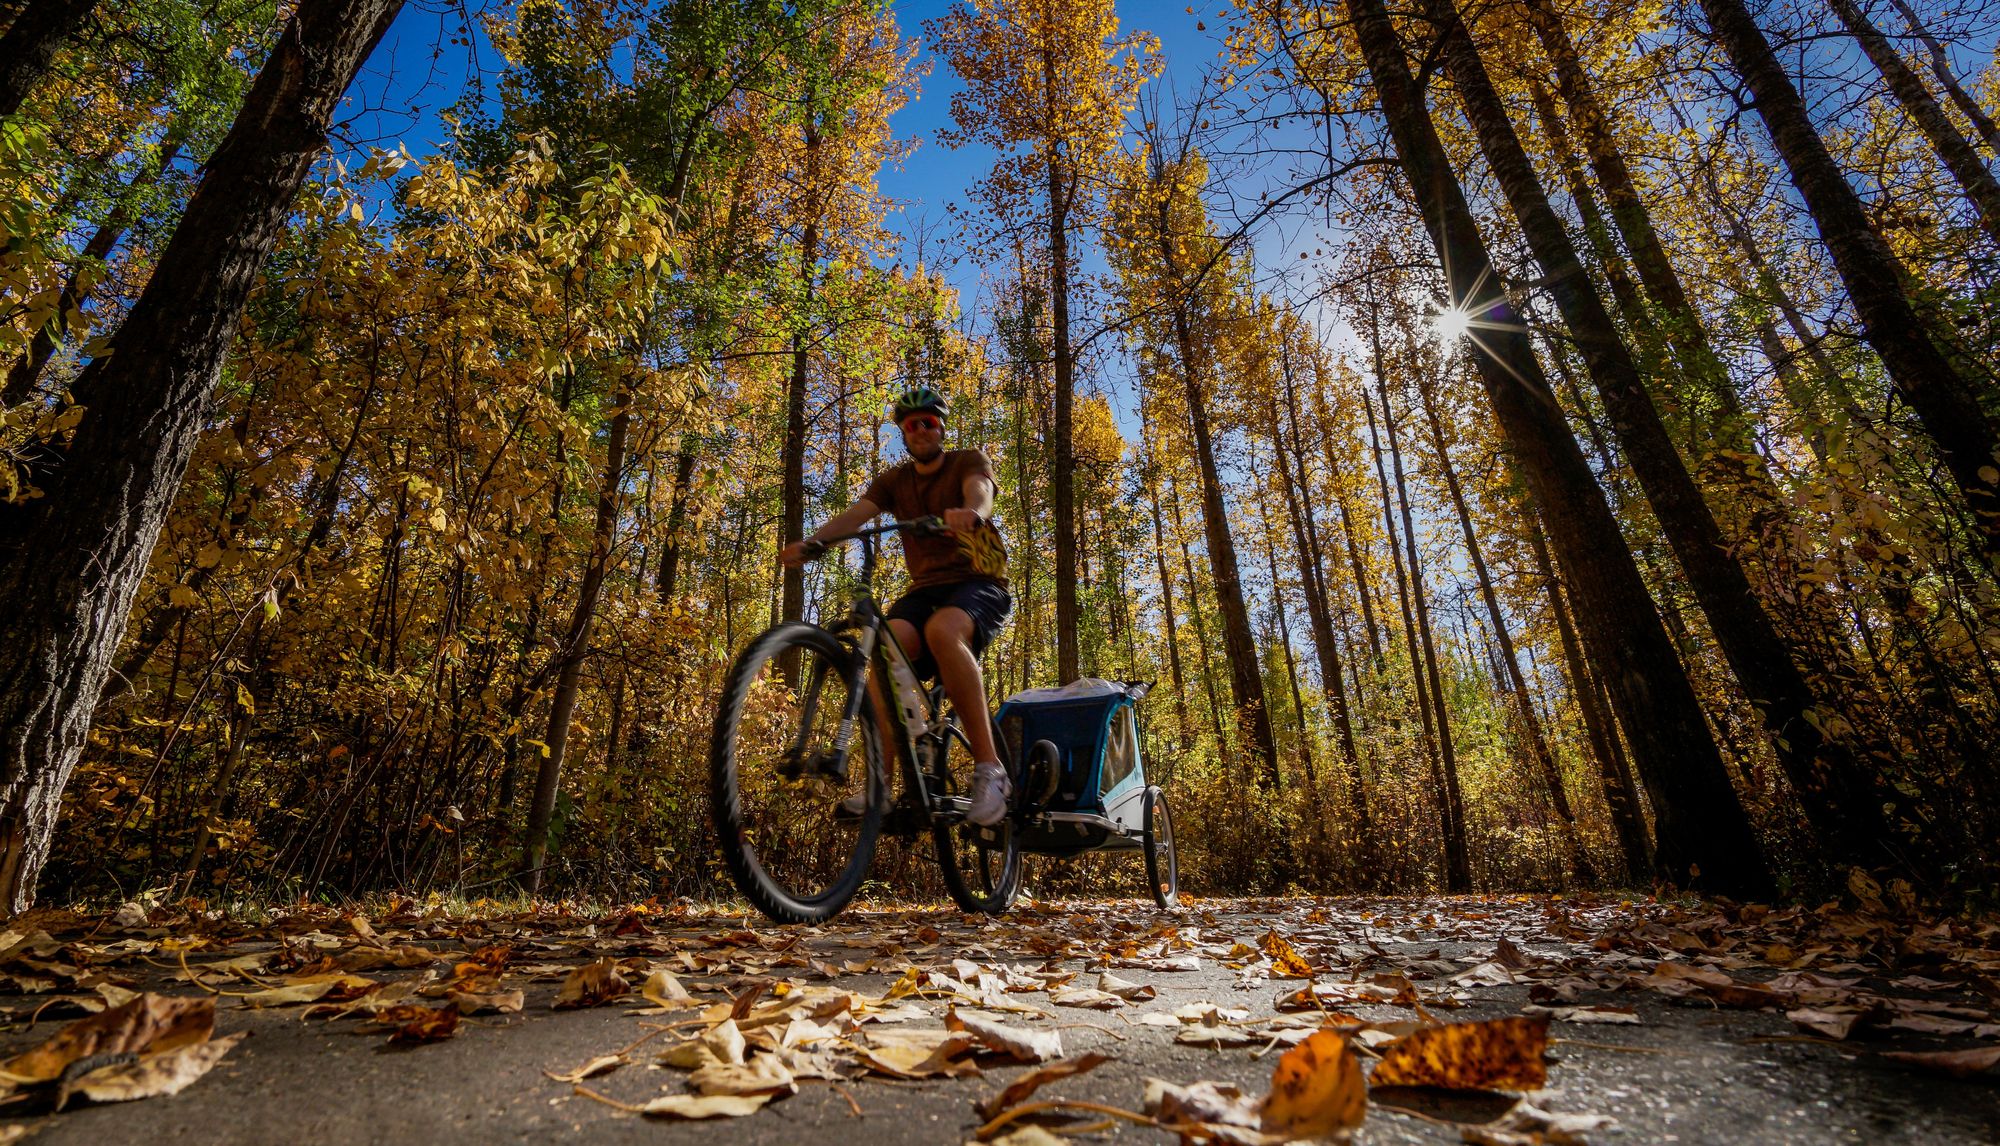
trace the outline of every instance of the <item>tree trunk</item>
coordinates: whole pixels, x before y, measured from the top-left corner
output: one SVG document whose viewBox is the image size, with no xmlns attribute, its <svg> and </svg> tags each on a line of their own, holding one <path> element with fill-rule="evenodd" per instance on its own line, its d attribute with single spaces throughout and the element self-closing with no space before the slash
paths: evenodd
<svg viewBox="0 0 2000 1146">
<path fill-rule="evenodd" d="M 1351 513 L 1340 476 L 1335 429 L 1323 386 L 1317 380 L 1314 388 L 1315 418 L 1319 426 L 1329 477 L 1333 506 L 1338 515 L 1344 549 L 1348 558 L 1372 664 L 1378 672 L 1383 664 L 1382 641 L 1365 561 L 1351 524 Z"/>
<path fill-rule="evenodd" d="M 1945 48 L 1928 30 L 1906 0 L 1890 0 L 1908 24 L 1912 34 L 1918 37 L 1926 47 L 1931 71 L 1950 96 L 1954 104 L 1975 127 L 1990 150 L 2000 154 L 2000 127 L 1965 89 L 1955 75 Z"/>
<path fill-rule="evenodd" d="M 97 6 L 99 0 L 28 0 L 0 38 L 0 117 L 12 116 L 50 69 L 59 50 L 80 32 L 84 22 Z"/>
<path fill-rule="evenodd" d="M 2000 427 L 1981 404 L 1981 392 L 1991 387 L 1990 379 L 1976 379 L 1939 340 L 1910 297 L 1906 269 L 1871 223 L 1861 201 L 1809 119 L 1805 103 L 1740 0 L 1700 0 L 1713 32 L 1753 94 L 1754 104 L 1809 211 L 1861 319 L 1864 338 L 1878 354 L 1893 384 L 1921 421 L 1972 512 L 1984 548 L 2000 554 Z"/>
<path fill-rule="evenodd" d="M 1155 471 L 1152 483 L 1152 495 L 1149 499 L 1154 535 L 1154 551 L 1162 595 L 1162 613 L 1166 636 L 1170 675 L 1173 686 L 1180 747 L 1185 751 L 1193 746 L 1193 734 L 1187 708 L 1184 674 L 1179 650 L 1178 623 L 1176 619 L 1171 575 L 1167 566 L 1158 476 Z"/>
<path fill-rule="evenodd" d="M 1238 727 L 1256 753 L 1260 767 L 1255 779 L 1275 792 L 1280 785 L 1277 755 L 1225 500 L 1211 436 L 1205 389 L 1187 311 L 1185 299 L 1175 305 L 1173 319 L 1200 477 L 1205 535 L 1223 629 L 1224 650 L 1230 672 L 1232 703 Z M 1169 254 L 1168 273 L 1176 273 Z"/>
<path fill-rule="evenodd" d="M 1295 477 L 1284 439 L 1284 433 L 1274 409 L 1271 428 L 1276 458 L 1299 559 L 1300 578 L 1321 671 L 1322 687 L 1332 714 L 1364 848 L 1368 824 L 1368 808 L 1361 766 L 1353 735 L 1351 714 L 1326 591 L 1321 572 L 1321 557 L 1313 523 L 1310 491 L 1303 456 L 1294 454 L 1300 470 Z M 1288 345 L 1280 349 L 1286 411 L 1296 447 L 1297 409 Z"/>
<path fill-rule="evenodd" d="M 1514 642 L 1501 609 L 1451 456 L 1444 430 L 1426 381 L 1419 375 L 1416 386 L 1442 476 L 1459 521 L 1476 578 L 1500 650 L 1500 666 L 1512 692 L 1525 739 L 1561 823 L 1578 880 L 1588 885 L 1596 878 L 1583 844 L 1557 763 L 1545 735 L 1517 657 Z"/>
<path fill-rule="evenodd" d="M 1397 426 L 1386 385 L 1381 378 L 1378 359 L 1377 377 L 1395 482 L 1395 489 L 1409 565 L 1410 593 L 1414 606 L 1416 630 L 1413 647 L 1422 654 L 1412 671 L 1421 671 L 1427 680 L 1438 750 L 1439 797 L 1444 823 L 1444 850 L 1447 892 L 1463 894 L 1471 890 L 1463 802 L 1460 789 L 1455 748 L 1441 673 L 1397 433 Z"/>
<path fill-rule="evenodd" d="M 1528 535 L 1554 619 L 1565 659 L 1571 691 L 1597 764 L 1600 782 L 1625 863 L 1627 878 L 1642 879 L 1653 869 L 1650 848 L 1627 761 L 1618 747 L 1618 733 L 1610 713 L 1604 709 L 1600 688 L 1583 655 L 1563 592 L 1554 570 L 1540 524 L 1529 517 Z"/>
<path fill-rule="evenodd" d="M 1900 845 L 1881 814 L 1886 796 L 1846 742 L 1825 735 L 1836 707 L 1818 695 L 1793 659 L 1798 652 L 1780 635 L 1661 422 L 1633 358 L 1600 299 L 1583 276 L 1575 248 L 1547 200 L 1471 38 L 1449 0 L 1424 0 L 1425 10 L 1445 33 L 1444 60 L 1482 148 L 1543 272 L 1551 294 L 1605 404 L 1625 454 L 1709 622 L 1710 630 L 1747 696 L 1760 713 L 1779 758 L 1832 860 L 1870 864 L 1900 858 Z"/>
<path fill-rule="evenodd" d="M 1210 654 L 1212 647 L 1198 598 L 1198 583 L 1190 551 L 1185 540 L 1186 531 L 1181 512 L 1177 484 L 1170 479 L 1170 505 L 1185 576 L 1188 583 L 1187 600 L 1201 658 L 1201 673 L 1219 755 L 1230 750 L 1222 717 L 1222 709 L 1215 689 Z"/>
<path fill-rule="evenodd" d="M 559 664 L 544 742 L 546 746 L 538 768 L 527 827 L 522 874 L 526 891 L 531 897 L 540 891 L 549 844 L 549 836 L 568 739 L 580 689 L 580 673 L 587 654 L 602 587 L 611 562 L 625 462 L 625 451 L 634 396 L 628 386 L 617 395 L 618 406 L 609 425 L 604 479 L 599 491 L 590 557 L 584 572 L 571 622 L 558 650 Z"/>
<path fill-rule="evenodd" d="M 686 544 L 686 525 L 693 471 L 698 458 L 698 440 L 693 434 L 684 434 L 677 454 L 662 556 L 656 584 L 659 601 L 662 605 L 671 607 L 677 598 L 680 572 Z"/>
<path fill-rule="evenodd" d="M 1058 684 L 1066 684 L 1080 678 L 1078 634 L 1077 558 L 1072 420 L 1074 392 L 1074 354 L 1069 331 L 1069 285 L 1068 214 L 1075 187 L 1065 185 L 1063 166 L 1052 146 L 1047 154 L 1051 307 L 1055 388 L 1054 400 L 1052 496 L 1054 522 L 1056 631 Z M 1044 52 L 1045 91 L 1056 91 L 1054 53 Z"/>
<path fill-rule="evenodd" d="M 1732 788 L 1689 681 L 1661 624 L 1636 564 L 1540 370 L 1525 332 L 1508 299 L 1436 131 L 1382 0 L 1345 0 L 1398 154 L 1448 278 L 1453 303 L 1482 324 L 1471 344 L 1494 414 L 1571 576 L 1593 661 L 1605 667 L 1621 719 L 1631 734 L 1636 762 L 1652 794 L 1659 825 L 1659 862 L 1668 879 L 1689 880 L 1744 898 L 1769 894 L 1771 881 L 1747 817 Z"/>
<path fill-rule="evenodd" d="M 258 272 L 285 227 L 299 188 L 324 147 L 329 119 L 342 93 L 395 14 L 401 0 L 302 0 L 256 79 L 231 130 L 214 155 L 154 274 L 115 338 L 114 353 L 93 360 L 71 388 L 85 412 L 66 451 L 32 476 L 46 496 L 0 513 L 0 597 L 8 617 L 0 662 L 0 897 L 15 912 L 30 906 L 65 788 L 162 525 L 184 474 L 223 358 Z"/>
<path fill-rule="evenodd" d="M 32 397 L 42 374 L 57 349 L 57 331 L 68 332 L 71 315 L 76 314 L 89 294 L 81 278 L 86 268 L 107 258 L 133 221 L 134 207 L 132 200 L 160 177 L 185 143 L 185 117 L 176 120 L 156 149 L 152 160 L 126 187 L 125 194 L 86 243 L 60 297 L 55 317 L 36 331 L 26 352 L 14 362 L 0 391 L 0 406 L 11 407 Z"/>
<path fill-rule="evenodd" d="M 1892 95 L 1938 153 L 1939 158 L 1976 209 L 1983 230 L 1993 240 L 2000 243 L 2000 183 L 1914 71 L 1853 0 L 1829 0 L 1835 13 L 1882 75 Z"/>
</svg>

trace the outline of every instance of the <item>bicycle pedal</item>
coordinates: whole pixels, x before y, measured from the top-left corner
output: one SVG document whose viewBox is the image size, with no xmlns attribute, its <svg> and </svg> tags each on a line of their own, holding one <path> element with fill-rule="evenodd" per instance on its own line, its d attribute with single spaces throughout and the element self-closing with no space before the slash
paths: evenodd
<svg viewBox="0 0 2000 1146">
<path fill-rule="evenodd" d="M 899 801 L 888 810 L 883 819 L 882 830 L 885 834 L 900 838 L 916 838 L 931 827 L 931 819 L 922 808 L 905 801 Z"/>
</svg>

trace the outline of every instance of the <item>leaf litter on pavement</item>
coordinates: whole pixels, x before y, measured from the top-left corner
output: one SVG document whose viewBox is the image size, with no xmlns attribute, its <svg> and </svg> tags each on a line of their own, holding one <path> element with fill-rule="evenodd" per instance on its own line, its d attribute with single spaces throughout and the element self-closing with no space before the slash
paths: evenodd
<svg viewBox="0 0 2000 1146">
<path fill-rule="evenodd" d="M 1861 883 L 1852 904 L 1778 908 L 1702 902 L 1547 897 L 1295 899 L 1195 903 L 1167 916 L 1107 903 L 1034 903 L 997 922 L 937 912 L 855 912 L 821 928 L 778 928 L 682 903 L 649 903 L 594 917 L 558 908 L 466 918 L 404 900 L 367 916 L 308 908 L 261 925 L 131 905 L 103 919 L 43 912 L 0 934 L 0 985 L 29 1004 L 0 1010 L 12 1021 L 75 1020 L 0 1067 L 0 1112 L 171 1094 L 198 1081 L 243 1035 L 213 1036 L 216 1011 L 295 1014 L 301 1022 L 343 1023 L 406 1051 L 518 1023 L 531 995 L 558 1011 L 614 1007 L 632 1019 L 631 1037 L 585 1061 L 547 1064 L 549 1084 L 648 1118 L 746 1118 L 811 1086 L 831 1086 L 858 1115 L 869 1087 L 923 1080 L 967 1088 L 968 1122 L 984 1138 L 1035 1140 L 1112 1121 L 1158 1129 L 1188 1142 L 1270 1142 L 1346 1136 L 1369 1115 L 1444 1117 L 1473 1142 L 1578 1142 L 1611 1124 L 1601 1113 L 1555 1110 L 1564 1044 L 1634 1050 L 1580 1036 L 1661 1021 L 1637 1002 L 1782 1015 L 1804 1042 L 1872 1054 L 1893 1068 L 1962 1079 L 2000 1070 L 2000 927 L 1985 921 L 1918 919 L 1901 893 Z M 1217 1079 L 1152 1079 L 1124 1105 L 1060 1097 L 1064 1085 L 1124 1056 L 1126 1043 L 1270 1060 L 1270 1083 L 1256 1094 Z M 1196 970 L 1224 971 L 1233 984 L 1208 1002 L 1162 1005 L 1158 991 Z M 664 1094 L 625 1101 L 640 1065 L 666 1069 Z M 1408 1101 L 1408 1092 L 1488 1094 L 1483 1104 L 1436 1107 Z M 176 995 L 144 991 L 164 975 Z"/>
</svg>

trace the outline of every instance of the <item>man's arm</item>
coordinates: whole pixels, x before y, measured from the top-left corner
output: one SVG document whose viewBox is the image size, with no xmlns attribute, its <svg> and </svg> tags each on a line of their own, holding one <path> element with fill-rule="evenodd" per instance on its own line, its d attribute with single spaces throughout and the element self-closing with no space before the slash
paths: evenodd
<svg viewBox="0 0 2000 1146">
<path fill-rule="evenodd" d="M 996 493 L 995 484 L 989 474 L 977 473 L 965 478 L 962 485 L 963 506 L 946 510 L 943 516 L 948 527 L 955 532 L 969 532 L 977 528 L 980 522 L 991 518 Z"/>
<path fill-rule="evenodd" d="M 882 512 L 874 502 L 864 497 L 822 525 L 803 541 L 786 546 L 780 551 L 780 562 L 788 566 L 796 566 L 804 562 L 808 544 L 818 544 L 820 538 L 840 535 L 852 532 Z"/>
</svg>

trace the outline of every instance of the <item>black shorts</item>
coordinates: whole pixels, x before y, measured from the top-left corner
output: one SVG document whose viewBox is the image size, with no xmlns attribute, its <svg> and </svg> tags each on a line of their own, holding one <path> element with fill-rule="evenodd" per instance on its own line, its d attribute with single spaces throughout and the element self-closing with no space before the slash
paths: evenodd
<svg viewBox="0 0 2000 1146">
<path fill-rule="evenodd" d="M 1011 608 L 1011 598 L 1006 588 L 992 579 L 977 578 L 968 580 L 913 589 L 898 598 L 887 611 L 887 617 L 909 622 L 921 633 L 931 616 L 944 607 L 957 607 L 968 614 L 975 626 L 970 648 L 975 657 L 979 657 L 1002 626 Z M 927 646 L 922 656 L 914 659 L 913 667 L 922 679 L 937 675 L 935 662 Z"/>
</svg>

